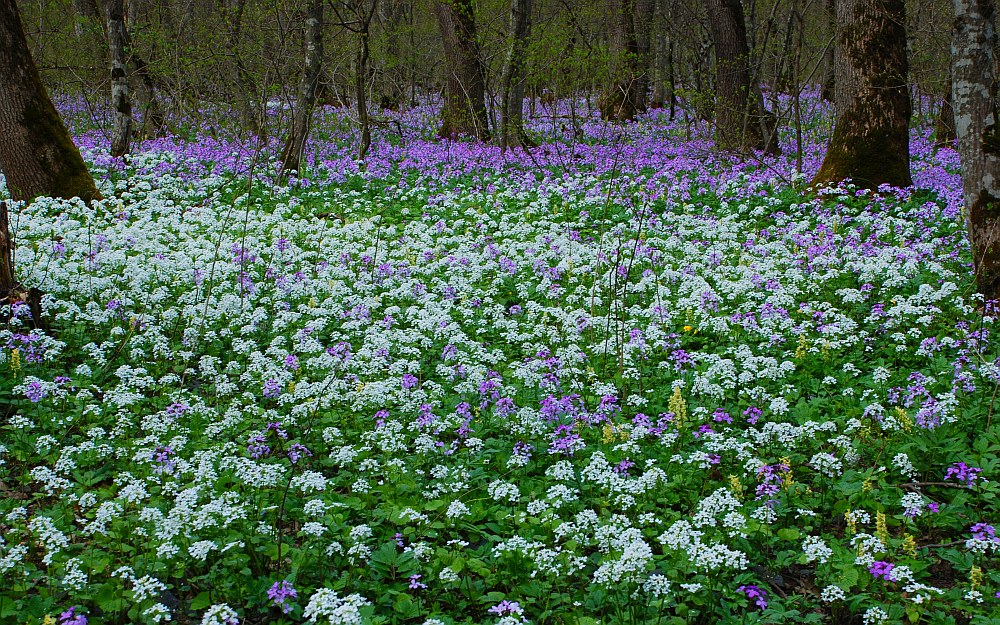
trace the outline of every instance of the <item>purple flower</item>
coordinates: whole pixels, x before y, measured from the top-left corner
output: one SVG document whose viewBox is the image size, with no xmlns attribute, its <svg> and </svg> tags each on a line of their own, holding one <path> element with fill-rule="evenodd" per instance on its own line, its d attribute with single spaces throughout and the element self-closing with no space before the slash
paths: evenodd
<svg viewBox="0 0 1000 625">
<path fill-rule="evenodd" d="M 426 584 L 419 582 L 422 576 L 423 575 L 418 574 L 414 574 L 409 577 L 409 589 L 413 589 L 415 590 L 428 588 Z"/>
<path fill-rule="evenodd" d="M 739 592 L 743 592 L 748 599 L 754 600 L 755 604 L 762 610 L 768 608 L 768 603 L 766 600 L 767 593 L 756 585 L 742 585 L 736 589 Z"/>
<path fill-rule="evenodd" d="M 622 475 L 628 475 L 630 469 L 635 466 L 635 463 L 627 458 L 618 463 L 618 465 L 613 469 L 618 473 Z"/>
<path fill-rule="evenodd" d="M 895 581 L 891 576 L 891 572 L 895 566 L 894 564 L 884 561 L 874 561 L 869 567 L 869 572 L 876 578 L 881 578 L 887 581 Z"/>
<path fill-rule="evenodd" d="M 284 614 L 289 614 L 294 607 L 286 602 L 288 599 L 297 597 L 297 592 L 292 585 L 286 579 L 280 582 L 275 582 L 267 593 L 268 598 L 272 600 L 275 607 L 281 608 Z"/>
<path fill-rule="evenodd" d="M 154 467 L 154 473 L 160 474 L 164 473 L 168 474 L 172 472 L 175 466 L 175 462 L 170 458 L 176 454 L 170 446 L 160 446 L 155 449 L 151 457 L 153 461 L 158 465 Z"/>
<path fill-rule="evenodd" d="M 88 621 L 87 617 L 81 614 L 77 614 L 76 611 L 77 607 L 73 606 L 68 610 L 61 613 L 60 616 L 59 625 L 87 625 Z"/>
<path fill-rule="evenodd" d="M 971 488 L 978 479 L 982 469 L 968 466 L 965 462 L 956 462 L 951 465 L 945 473 L 944 480 L 954 479 L 959 482 L 964 483 L 967 487 Z"/>
<path fill-rule="evenodd" d="M 309 449 L 302 444 L 296 443 L 291 445 L 287 453 L 287 455 L 292 464 L 296 464 L 302 457 L 307 456 L 311 457 L 313 455 Z"/>
<path fill-rule="evenodd" d="M 714 411 L 713 416 L 713 421 L 718 422 L 732 423 L 732 417 L 724 409 L 720 408 Z"/>
<path fill-rule="evenodd" d="M 281 387 L 277 380 L 273 379 L 269 379 L 265 381 L 263 388 L 263 396 L 267 398 L 277 398 L 281 392 Z"/>
<path fill-rule="evenodd" d="M 417 386 L 418 382 L 417 378 L 411 374 L 408 373 L 403 375 L 401 382 L 403 390 L 411 389 Z"/>
<path fill-rule="evenodd" d="M 996 532 L 994 526 L 984 523 L 978 523 L 973 525 L 970 529 L 973 539 L 977 541 L 991 542 L 995 544 L 1000 544 L 1000 538 L 996 537 Z"/>
<path fill-rule="evenodd" d="M 48 395 L 48 392 L 38 380 L 33 380 L 24 388 L 24 394 L 27 399 L 34 403 L 37 403 Z"/>
<path fill-rule="evenodd" d="M 284 366 L 288 369 L 293 371 L 299 369 L 299 360 L 297 356 L 293 354 L 288 354 L 284 360 Z"/>
<path fill-rule="evenodd" d="M 270 432 L 273 431 L 280 438 L 286 440 L 288 439 L 288 435 L 286 431 L 282 428 L 282 424 L 279 422 L 269 422 L 266 427 L 266 432 Z"/>
<path fill-rule="evenodd" d="M 756 407 L 752 406 L 744 411 L 743 415 L 747 417 L 746 422 L 754 426 L 762 415 L 762 411 Z"/>
<path fill-rule="evenodd" d="M 271 454 L 271 448 L 266 444 L 266 440 L 264 434 L 255 434 L 248 442 L 247 451 L 252 459 L 259 459 Z"/>
<path fill-rule="evenodd" d="M 518 602 L 515 602 L 504 600 L 498 604 L 488 609 L 488 612 L 495 614 L 498 616 L 513 615 L 523 615 L 523 611 Z"/>
</svg>

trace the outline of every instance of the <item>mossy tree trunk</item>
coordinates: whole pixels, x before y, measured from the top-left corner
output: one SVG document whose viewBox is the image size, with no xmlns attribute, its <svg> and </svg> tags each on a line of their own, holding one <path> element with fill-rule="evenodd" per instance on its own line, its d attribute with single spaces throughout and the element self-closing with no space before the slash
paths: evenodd
<svg viewBox="0 0 1000 625">
<path fill-rule="evenodd" d="M 443 138 L 454 138 L 460 135 L 467 135 L 486 142 L 490 137 L 488 117 L 485 100 L 486 76 L 477 40 L 473 0 L 435 0 L 433 5 L 443 42 L 446 74 L 442 123 L 438 135 Z"/>
<path fill-rule="evenodd" d="M 1000 300 L 1000 156 L 995 138 L 997 127 L 996 95 L 997 85 L 995 52 L 998 40 L 994 29 L 995 9 L 994 0 L 953 0 L 956 18 L 952 52 L 952 100 L 958 149 L 960 155 L 968 234 L 973 256 L 975 276 L 978 290 L 989 300 Z"/>
<path fill-rule="evenodd" d="M 646 91 L 649 80 L 644 78 L 648 67 L 641 62 L 648 54 L 648 48 L 645 53 L 640 48 L 636 27 L 636 12 L 637 4 L 645 0 L 607 0 L 608 38 L 610 61 L 610 77 L 609 82 L 601 96 L 599 105 L 602 118 L 606 120 L 627 121 L 646 111 Z"/>
<path fill-rule="evenodd" d="M 128 153 L 130 148 L 132 121 L 132 109 L 128 77 L 126 72 L 128 51 L 127 46 L 128 41 L 124 10 L 124 0 L 108 0 L 106 6 L 110 64 L 112 124 L 111 143 L 111 157 L 121 157 Z"/>
<path fill-rule="evenodd" d="M 297 99 L 291 130 L 287 139 L 281 156 L 282 170 L 286 172 L 300 170 L 301 160 L 311 121 L 322 64 L 323 50 L 324 0 L 311 0 L 306 20 L 305 62 L 298 90 Z"/>
<path fill-rule="evenodd" d="M 741 0 L 705 0 L 714 42 L 716 65 L 716 94 L 715 117 L 716 144 L 720 149 L 737 151 L 760 150 L 774 154 L 778 153 L 774 121 L 765 110 L 759 87 L 752 83 L 755 79 L 751 70 L 751 60 Z"/>
<path fill-rule="evenodd" d="M 523 125 L 523 107 L 525 91 L 525 60 L 533 6 L 533 0 L 511 0 L 511 9 L 508 36 L 508 45 L 501 76 L 501 103 L 499 120 L 500 132 L 500 144 L 502 148 L 531 146 L 533 142 L 526 137 Z"/>
<path fill-rule="evenodd" d="M 883 184 L 901 187 L 911 186 L 908 127 L 911 110 L 910 94 L 907 83 L 908 68 L 904 0 L 837 0 L 836 104 L 837 114 L 834 131 L 823 162 L 812 184 L 836 183 L 849 178 L 859 187 L 874 189 Z"/>
<path fill-rule="evenodd" d="M 79 197 L 88 202 L 101 197 L 88 169 L 47 93 L 31 55 L 21 22 L 16 0 L 0 0 L 0 74 L 3 78 L 0 82 L 0 169 L 4 174 L 11 197 L 16 200 L 28 200 L 44 195 L 66 198 Z"/>
</svg>

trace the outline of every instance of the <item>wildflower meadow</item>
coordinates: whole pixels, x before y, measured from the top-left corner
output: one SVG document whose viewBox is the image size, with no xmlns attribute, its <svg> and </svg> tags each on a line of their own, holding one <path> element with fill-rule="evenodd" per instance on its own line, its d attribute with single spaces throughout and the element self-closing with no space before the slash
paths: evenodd
<svg viewBox="0 0 1000 625">
<path fill-rule="evenodd" d="M 58 101 L 106 199 L 93 203 L 44 199 L 12 206 L 17 273 L 42 293 L 41 308 L 14 305 L 0 340 L 0 623 L 53 625 L 154 624 L 668 625 L 730 623 L 1000 623 L 1000 460 L 1000 346 L 991 331 L 996 306 L 975 294 L 954 149 L 935 146 L 919 124 L 910 134 L 914 188 L 806 188 L 832 124 L 829 106 L 808 98 L 802 170 L 797 172 L 793 137 L 784 137 L 784 157 L 719 154 L 705 125 L 654 110 L 628 124 L 609 124 L 587 114 L 571 129 L 557 110 L 527 120 L 538 148 L 509 150 L 472 142 L 435 140 L 435 103 L 383 115 L 368 158 L 356 161 L 349 112 L 330 107 L 317 112 L 302 172 L 283 178 L 274 162 L 281 145 L 243 140 L 220 121 L 141 143 L 127 159 L 111 159 L 99 126 L 74 98 Z"/>
</svg>

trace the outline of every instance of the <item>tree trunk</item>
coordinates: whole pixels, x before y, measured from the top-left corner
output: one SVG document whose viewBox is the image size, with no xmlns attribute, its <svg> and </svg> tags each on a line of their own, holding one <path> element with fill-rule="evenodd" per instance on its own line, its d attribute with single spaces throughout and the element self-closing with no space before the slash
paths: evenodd
<svg viewBox="0 0 1000 625">
<path fill-rule="evenodd" d="M 355 84 L 356 106 L 361 134 L 359 143 L 358 154 L 359 159 L 365 159 L 371 145 L 371 126 L 369 117 L 367 84 L 368 74 L 370 26 L 377 4 L 377 0 L 371 0 L 371 4 L 367 5 L 367 0 L 355 0 L 354 7 L 354 12 L 358 19 L 358 28 L 359 44 L 355 61 Z"/>
<path fill-rule="evenodd" d="M 377 88 L 380 105 L 385 109 L 398 110 L 402 107 L 407 99 L 405 85 L 408 76 L 412 71 L 408 66 L 408 60 L 405 55 L 411 53 L 403 36 L 403 28 L 406 16 L 412 11 L 409 3 L 398 0 L 384 0 L 378 3 L 379 8 L 378 13 L 384 44 L 382 54 L 376 57 Z"/>
<path fill-rule="evenodd" d="M 484 141 L 490 138 L 485 100 L 485 68 L 482 63 L 477 39 L 472 0 L 435 0 L 433 6 L 443 40 L 446 74 L 442 123 L 438 135 L 443 138 L 454 138 L 459 135 L 468 135 Z"/>
<path fill-rule="evenodd" d="M 634 96 L 637 100 L 639 110 L 644 111 L 648 109 L 648 100 L 652 79 L 651 75 L 653 44 L 653 33 L 652 24 L 655 0 L 632 0 L 633 6 L 633 12 L 632 17 L 636 35 L 636 54 L 635 65 L 636 87 Z"/>
<path fill-rule="evenodd" d="M 42 195 L 66 198 L 79 197 L 88 202 L 101 197 L 88 169 L 46 91 L 30 53 L 15 0 L 0 0 L 0 76 L 4 77 L 0 82 L 0 169 L 4 174 L 11 197 L 16 200 L 29 200 Z"/>
<path fill-rule="evenodd" d="M 972 250 L 977 288 L 989 300 L 1000 299 L 1000 156 L 996 140 L 997 128 L 996 96 L 997 90 L 995 51 L 998 39 L 994 28 L 995 8 L 993 0 L 953 0 L 955 13 L 955 28 L 952 49 L 952 101 L 958 149 L 961 165 L 968 234 Z"/>
<path fill-rule="evenodd" d="M 838 0 L 836 75 L 837 118 L 833 134 L 823 163 L 812 184 L 834 183 L 849 178 L 859 187 L 873 189 L 883 184 L 904 187 L 912 184 L 909 167 L 909 147 L 908 126 L 911 109 L 910 95 L 907 83 L 908 69 L 906 51 L 905 12 L 903 0 Z"/>
<path fill-rule="evenodd" d="M 508 37 L 509 43 L 501 75 L 500 140 L 501 148 L 531 146 L 533 142 L 526 137 L 523 126 L 523 107 L 525 91 L 525 59 L 533 6 L 532 0 L 511 0 L 511 11 Z"/>
<path fill-rule="evenodd" d="M 108 0 L 106 7 L 107 13 L 109 52 L 111 71 L 111 104 L 112 114 L 111 157 L 121 157 L 129 152 L 130 146 L 132 119 L 132 110 L 127 71 L 127 35 L 124 11 L 124 0 Z"/>
<path fill-rule="evenodd" d="M 953 86 L 951 77 L 950 76 L 946 86 L 942 105 L 937 118 L 935 128 L 935 145 L 939 147 L 953 147 L 956 138 L 955 121 L 954 109 L 952 105 L 952 94 Z"/>
<path fill-rule="evenodd" d="M 821 90 L 821 98 L 832 103 L 836 103 L 836 46 L 834 41 L 825 47 L 824 54 L 824 75 Z M 824 4 L 826 24 L 832 34 L 836 31 L 836 0 L 825 0 Z"/>
<path fill-rule="evenodd" d="M 652 87 L 651 104 L 655 107 L 669 107 L 671 111 L 671 119 L 673 118 L 674 98 L 673 38 L 671 33 L 673 17 L 673 0 L 655 0 L 653 23 L 653 39 L 654 45 L 652 71 Z"/>
<path fill-rule="evenodd" d="M 0 201 L 0 303 L 9 305 L 13 303 L 11 296 L 15 292 L 16 282 L 14 275 L 14 243 L 11 233 L 8 207 L 6 201 Z"/>
<path fill-rule="evenodd" d="M 291 131 L 285 144 L 281 158 L 283 172 L 299 171 L 305 143 L 308 135 L 322 63 L 323 49 L 324 0 L 311 0 L 307 19 L 305 64 L 298 91 L 298 96 Z"/>
<path fill-rule="evenodd" d="M 600 100 L 599 105 L 602 119 L 624 121 L 634 119 L 636 115 L 646 111 L 645 87 L 649 83 L 640 77 L 645 74 L 646 68 L 640 66 L 640 59 L 646 56 L 640 50 L 636 30 L 635 3 L 643 0 L 607 0 L 607 8 L 609 23 L 610 80 Z"/>
<path fill-rule="evenodd" d="M 715 118 L 717 147 L 724 150 L 761 150 L 777 155 L 778 149 L 774 125 L 764 108 L 763 99 L 751 73 L 751 62 L 741 0 L 705 0 L 715 46 L 716 70 L 716 105 Z"/>
</svg>

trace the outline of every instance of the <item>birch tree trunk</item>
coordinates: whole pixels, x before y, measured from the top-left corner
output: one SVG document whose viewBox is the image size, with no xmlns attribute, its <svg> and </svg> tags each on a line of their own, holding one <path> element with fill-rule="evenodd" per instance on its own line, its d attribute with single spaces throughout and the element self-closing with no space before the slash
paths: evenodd
<svg viewBox="0 0 1000 625">
<path fill-rule="evenodd" d="M 299 171 L 305 143 L 308 135 L 322 64 L 323 50 L 324 0 L 311 0 L 307 18 L 305 63 L 298 90 L 297 101 L 291 131 L 285 144 L 281 158 L 283 172 Z"/>
<path fill-rule="evenodd" d="M 717 147 L 723 150 L 763 150 L 773 154 L 778 152 L 776 137 L 764 108 L 763 99 L 759 89 L 753 82 L 750 55 L 741 0 L 705 0 L 715 46 L 716 70 L 716 105 L 715 118 Z"/>
<path fill-rule="evenodd" d="M 88 169 L 46 91 L 31 55 L 21 22 L 16 0 L 0 0 L 0 82 L 0 170 L 4 173 L 8 190 L 13 200 L 29 200 L 42 195 L 68 198 L 79 197 L 88 202 L 101 196 Z"/>
<path fill-rule="evenodd" d="M 107 13 L 111 87 L 112 128 L 111 139 L 111 157 L 121 157 L 129 152 L 132 122 L 132 110 L 128 78 L 126 70 L 128 53 L 126 46 L 128 42 L 124 11 L 124 0 L 108 0 L 106 7 Z"/>
<path fill-rule="evenodd" d="M 910 94 L 907 83 L 908 68 L 904 0 L 837 0 L 836 102 L 837 114 L 834 130 L 822 166 L 811 184 L 815 185 L 836 182 L 849 178 L 859 187 L 874 189 L 883 184 L 903 187 L 912 185 L 909 166 L 909 146 L 908 125 L 911 112 Z"/>
<path fill-rule="evenodd" d="M 479 46 L 476 37 L 476 30 L 472 0 L 435 0 L 433 6 L 440 30 L 444 48 L 446 76 L 441 128 L 437 134 L 443 138 L 454 138 L 459 135 L 467 135 L 485 141 L 490 138 L 488 118 L 485 101 L 485 69 L 482 63 Z"/>
<path fill-rule="evenodd" d="M 973 256 L 975 277 L 978 290 L 989 300 L 1000 299 L 1000 162 L 995 143 L 997 117 L 995 100 L 997 92 L 995 54 L 997 39 L 994 27 L 995 7 L 993 0 L 953 0 L 955 15 L 955 28 L 952 49 L 952 102 L 962 174 L 968 234 Z"/>
<path fill-rule="evenodd" d="M 511 0 L 511 8 L 509 30 L 509 42 L 501 76 L 500 139 L 501 148 L 530 146 L 532 142 L 525 136 L 523 125 L 523 106 L 525 91 L 525 60 L 533 6 L 533 0 Z"/>
</svg>

